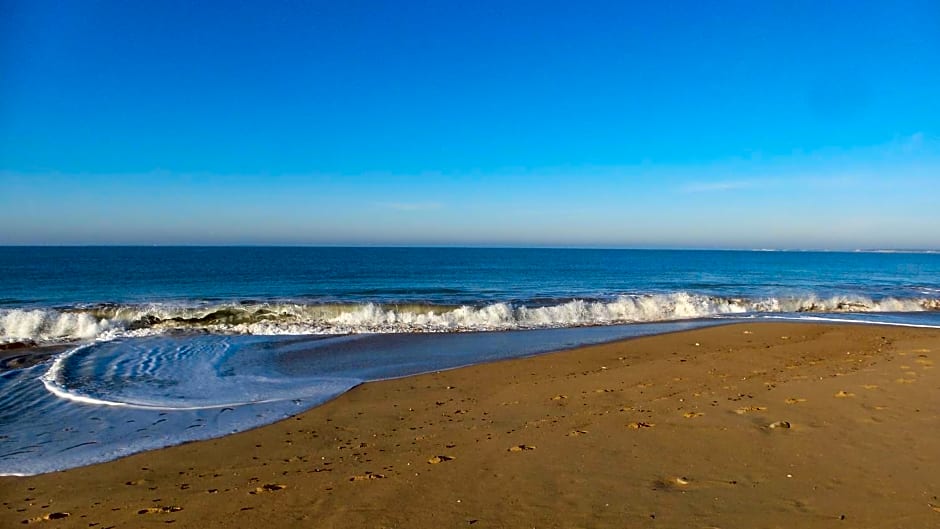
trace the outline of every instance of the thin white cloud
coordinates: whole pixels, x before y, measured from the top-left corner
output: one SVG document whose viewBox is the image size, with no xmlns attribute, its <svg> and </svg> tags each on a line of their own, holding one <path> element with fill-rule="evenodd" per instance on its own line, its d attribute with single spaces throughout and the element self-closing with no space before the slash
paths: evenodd
<svg viewBox="0 0 940 529">
<path fill-rule="evenodd" d="M 725 181 L 703 182 L 688 182 L 680 187 L 680 191 L 684 193 L 696 193 L 719 192 L 765 187 L 771 182 L 767 181 L 748 181 L 742 180 L 740 181 Z"/>
<path fill-rule="evenodd" d="M 674 191 L 681 193 L 714 193 L 770 189 L 791 189 L 795 186 L 831 189 L 855 189 L 865 187 L 879 187 L 887 183 L 896 186 L 905 181 L 910 185 L 917 184 L 929 175 L 935 178 L 940 164 L 940 138 L 920 130 L 880 144 L 847 148 L 825 148 L 810 152 L 752 160 L 734 160 L 719 162 L 692 170 L 688 168 L 669 168 L 668 172 L 681 178 Z"/>
<path fill-rule="evenodd" d="M 898 142 L 900 147 L 901 152 L 906 154 L 915 153 L 931 147 L 930 142 L 923 132 L 917 132 L 906 138 L 904 138 Z"/>
<path fill-rule="evenodd" d="M 777 188 L 793 188 L 793 186 L 800 186 L 810 188 L 837 189 L 849 189 L 864 186 L 867 181 L 859 174 L 843 174 L 828 176 L 799 176 L 788 178 L 772 178 L 749 180 L 727 181 L 710 181 L 689 182 L 681 186 L 679 190 L 684 193 L 700 193 Z"/>
<path fill-rule="evenodd" d="M 442 208 L 442 204 L 437 202 L 386 202 L 378 204 L 382 207 L 398 211 L 408 212 L 437 210 Z"/>
</svg>

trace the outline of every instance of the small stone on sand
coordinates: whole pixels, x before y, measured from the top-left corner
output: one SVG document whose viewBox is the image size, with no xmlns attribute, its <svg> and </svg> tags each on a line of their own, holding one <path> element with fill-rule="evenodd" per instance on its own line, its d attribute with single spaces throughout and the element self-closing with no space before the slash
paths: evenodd
<svg viewBox="0 0 940 529">
<path fill-rule="evenodd" d="M 349 478 L 349 481 L 363 481 L 379 479 L 384 479 L 386 476 L 383 474 L 368 472 L 364 473 L 366 474 L 353 476 Z"/>
<path fill-rule="evenodd" d="M 46 521 L 63 519 L 69 517 L 71 513 L 65 512 L 55 512 L 46 515 L 34 518 L 28 519 L 22 521 L 23 524 L 29 524 Z"/>
<path fill-rule="evenodd" d="M 152 507 L 138 510 L 136 514 L 142 515 L 147 514 L 168 513 L 172 513 L 182 511 L 182 507 L 176 506 L 163 506 L 161 507 Z"/>
<path fill-rule="evenodd" d="M 266 484 L 262 486 L 257 488 L 253 491 L 250 492 L 250 494 L 256 494 L 268 492 L 272 492 L 282 490 L 287 488 L 287 485 L 277 484 L 270 483 L 272 484 Z"/>
</svg>

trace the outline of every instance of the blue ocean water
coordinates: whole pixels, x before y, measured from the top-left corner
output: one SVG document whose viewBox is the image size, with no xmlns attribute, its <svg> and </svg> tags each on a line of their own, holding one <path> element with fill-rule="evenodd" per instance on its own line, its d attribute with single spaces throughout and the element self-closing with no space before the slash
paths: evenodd
<svg viewBox="0 0 940 529">
<path fill-rule="evenodd" d="M 888 253 L 416 248 L 0 248 L 0 345 L 17 350 L 63 343 L 67 350 L 41 365 L 0 372 L 0 474 L 30 474 L 59 470 L 187 441 L 214 437 L 268 423 L 326 401 L 360 383 L 629 337 L 746 319 L 797 319 L 940 326 L 940 255 Z"/>
<path fill-rule="evenodd" d="M 661 321 L 738 314 L 821 312 L 909 313 L 940 310 L 940 254 L 921 254 L 713 251 L 414 248 L 186 248 L 140 247 L 14 248 L 0 248 L 0 342 L 52 343 L 176 329 L 249 334 L 297 334 L 495 330 Z"/>
</svg>

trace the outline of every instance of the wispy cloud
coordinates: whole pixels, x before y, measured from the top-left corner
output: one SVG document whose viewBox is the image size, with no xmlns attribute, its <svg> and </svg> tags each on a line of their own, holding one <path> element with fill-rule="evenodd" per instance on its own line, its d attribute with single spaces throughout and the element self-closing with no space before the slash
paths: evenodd
<svg viewBox="0 0 940 529">
<path fill-rule="evenodd" d="M 928 175 L 935 175 L 940 163 L 940 137 L 920 131 L 897 137 L 884 143 L 846 148 L 825 148 L 814 151 L 746 160 L 730 160 L 696 168 L 670 168 L 666 175 L 679 180 L 673 190 L 679 193 L 713 193 L 768 190 L 792 190 L 797 188 L 854 189 L 869 187 L 881 187 L 888 183 L 895 186 L 906 180 L 911 186 L 921 181 Z"/>
<path fill-rule="evenodd" d="M 725 181 L 703 182 L 688 182 L 680 187 L 680 191 L 686 193 L 696 193 L 719 192 L 758 188 L 767 186 L 773 182 L 768 181 L 744 180 L 738 181 Z"/>
<path fill-rule="evenodd" d="M 678 189 L 683 193 L 716 193 L 743 190 L 792 189 L 796 187 L 832 189 L 848 189 L 865 185 L 865 179 L 860 177 L 865 175 L 853 174 L 839 174 L 835 175 L 818 176 L 814 175 L 785 178 L 769 178 L 749 180 L 719 181 L 705 181 L 687 182 Z"/>
<path fill-rule="evenodd" d="M 441 209 L 443 205 L 437 202 L 384 202 L 377 204 L 381 207 L 398 211 L 408 212 L 423 211 L 429 211 Z"/>
<path fill-rule="evenodd" d="M 917 132 L 896 142 L 900 151 L 905 154 L 918 153 L 923 151 L 926 149 L 936 148 L 935 141 L 925 136 L 924 132 Z"/>
</svg>

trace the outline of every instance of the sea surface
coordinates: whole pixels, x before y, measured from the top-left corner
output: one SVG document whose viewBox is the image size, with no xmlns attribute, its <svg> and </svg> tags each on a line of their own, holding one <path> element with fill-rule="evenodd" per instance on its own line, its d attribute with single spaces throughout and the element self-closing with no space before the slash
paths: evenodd
<svg viewBox="0 0 940 529">
<path fill-rule="evenodd" d="M 325 402 L 361 383 L 630 337 L 744 320 L 818 320 L 940 327 L 940 254 L 910 253 L 429 248 L 157 247 L 0 247 L 0 346 L 16 356 L 53 345 L 63 351 L 40 365 L 0 371 L 0 474 L 36 474 L 104 461 L 144 450 L 223 435 L 269 423 Z"/>
</svg>

